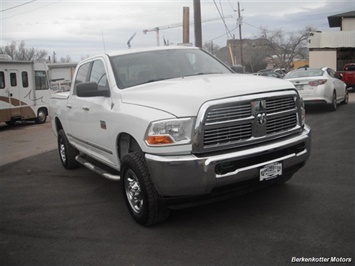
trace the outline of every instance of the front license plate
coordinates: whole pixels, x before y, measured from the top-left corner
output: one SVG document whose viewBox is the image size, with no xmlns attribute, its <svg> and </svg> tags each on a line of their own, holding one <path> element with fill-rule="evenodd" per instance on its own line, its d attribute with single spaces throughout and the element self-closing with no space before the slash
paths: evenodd
<svg viewBox="0 0 355 266">
<path fill-rule="evenodd" d="M 282 163 L 276 162 L 277 163 L 273 163 L 266 165 L 260 169 L 260 181 L 262 181 L 272 179 L 282 175 Z"/>
</svg>

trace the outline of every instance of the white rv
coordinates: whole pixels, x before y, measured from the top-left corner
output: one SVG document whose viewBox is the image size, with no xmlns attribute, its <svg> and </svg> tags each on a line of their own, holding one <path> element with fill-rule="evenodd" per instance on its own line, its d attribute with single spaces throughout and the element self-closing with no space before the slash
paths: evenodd
<svg viewBox="0 0 355 266">
<path fill-rule="evenodd" d="M 37 123 L 43 123 L 46 121 L 48 114 L 48 104 L 51 92 L 50 91 L 48 79 L 48 68 L 45 62 L 41 63 L 25 61 L 0 60 L 0 122 L 4 122 L 8 124 L 13 124 L 17 121 L 24 120 L 33 120 Z"/>
</svg>

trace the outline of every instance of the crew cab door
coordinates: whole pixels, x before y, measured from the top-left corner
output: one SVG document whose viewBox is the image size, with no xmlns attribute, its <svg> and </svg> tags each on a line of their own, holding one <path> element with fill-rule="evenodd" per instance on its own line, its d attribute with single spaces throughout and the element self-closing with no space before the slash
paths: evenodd
<svg viewBox="0 0 355 266">
<path fill-rule="evenodd" d="M 68 120 L 71 130 L 71 136 L 78 147 L 79 147 L 87 154 L 99 160 L 109 163 L 112 161 L 113 151 L 109 144 L 108 135 L 109 137 L 107 126 L 104 117 L 106 117 L 111 108 L 110 86 L 107 77 L 105 66 L 103 60 L 99 59 L 80 66 L 75 81 L 74 90 L 68 102 L 69 107 Z M 98 96 L 90 93 L 91 87 L 90 84 L 96 83 L 97 90 L 106 92 Z M 88 90 L 86 94 L 84 93 L 80 94 L 77 90 L 77 85 L 83 83 L 81 87 L 81 92 Z"/>
</svg>

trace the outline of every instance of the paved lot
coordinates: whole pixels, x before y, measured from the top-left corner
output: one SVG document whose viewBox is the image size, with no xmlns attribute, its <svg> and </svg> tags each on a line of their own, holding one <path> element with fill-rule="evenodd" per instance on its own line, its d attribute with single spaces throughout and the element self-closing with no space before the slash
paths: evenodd
<svg viewBox="0 0 355 266">
<path fill-rule="evenodd" d="M 317 108 L 307 108 L 307 122 L 313 129 L 312 155 L 307 165 L 284 186 L 277 186 L 222 202 L 195 208 L 174 211 L 168 221 L 161 225 L 149 228 L 142 227 L 133 222 L 123 202 L 120 184 L 106 180 L 84 168 L 71 171 L 63 170 L 56 150 L 50 150 L 0 167 L 0 265 L 269 265 L 290 265 L 293 257 L 302 258 L 352 258 L 353 264 L 355 259 L 355 121 L 355 103 L 340 106 L 337 112 L 327 112 Z M 27 127 L 0 131 L 0 137 L 4 143 L 4 134 L 9 137 L 15 134 L 20 137 Z M 7 152 L 2 154 L 2 160 L 8 156 Z M 35 142 L 39 150 L 44 147 Z"/>
</svg>

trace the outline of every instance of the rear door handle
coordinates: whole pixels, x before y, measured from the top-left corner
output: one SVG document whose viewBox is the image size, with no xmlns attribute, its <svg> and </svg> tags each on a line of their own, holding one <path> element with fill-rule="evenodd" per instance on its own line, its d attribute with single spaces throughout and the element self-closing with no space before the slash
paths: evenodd
<svg viewBox="0 0 355 266">
<path fill-rule="evenodd" d="M 72 108 L 72 106 L 68 104 L 65 106 L 70 109 Z"/>
<path fill-rule="evenodd" d="M 83 106 L 82 109 L 86 111 L 89 111 L 89 107 L 85 106 Z"/>
</svg>

